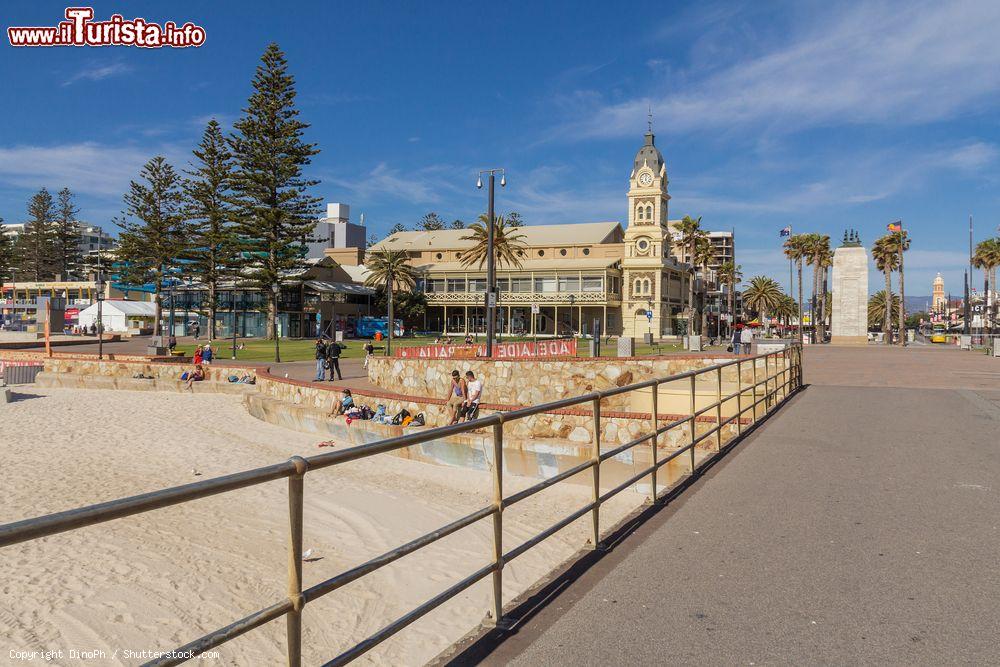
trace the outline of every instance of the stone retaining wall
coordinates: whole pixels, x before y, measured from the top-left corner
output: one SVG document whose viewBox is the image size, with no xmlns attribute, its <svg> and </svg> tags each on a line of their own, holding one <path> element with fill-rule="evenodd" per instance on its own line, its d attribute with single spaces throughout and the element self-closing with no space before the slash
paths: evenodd
<svg viewBox="0 0 1000 667">
<path fill-rule="evenodd" d="M 51 373 L 90 376 L 100 376 L 131 379 L 135 375 L 140 373 L 158 380 L 180 381 L 181 374 L 192 369 L 192 365 L 173 362 L 151 361 L 147 359 L 135 360 L 108 360 L 100 361 L 95 358 L 71 357 L 44 357 L 44 372 Z M 261 368 L 257 366 L 233 364 L 209 364 L 204 366 L 207 382 L 225 382 L 230 375 L 240 376 L 247 374 L 256 377 Z"/>
<path fill-rule="evenodd" d="M 505 424 L 505 437 L 515 442 L 543 438 L 559 439 L 579 444 L 593 442 L 593 415 L 585 403 L 577 408 L 557 410 L 510 421 Z M 300 406 L 311 411 L 329 411 L 341 394 L 334 388 L 301 381 L 275 377 L 262 372 L 256 382 L 261 396 L 274 399 L 290 406 Z M 405 409 L 413 415 L 424 413 L 427 426 L 441 426 L 448 423 L 445 400 L 357 390 L 352 392 L 356 403 L 369 405 L 373 410 L 380 404 L 386 406 L 386 412 L 391 415 Z M 602 442 L 609 446 L 626 443 L 649 431 L 650 414 L 603 410 L 601 420 Z M 660 437 L 660 447 L 671 449 L 681 447 L 690 438 L 688 429 L 677 427 Z M 502 412 L 509 412 L 521 407 L 484 403 L 479 411 L 481 416 Z M 697 418 L 696 435 L 710 430 L 715 424 L 714 417 L 705 415 Z M 723 443 L 735 436 L 738 427 L 733 423 L 723 428 Z M 684 416 L 660 414 L 660 426 Z M 365 425 L 364 421 L 356 423 L 361 427 Z"/>
<path fill-rule="evenodd" d="M 484 383 L 484 401 L 518 405 L 534 405 L 673 375 L 725 362 L 737 358 L 731 354 L 675 355 L 658 357 L 608 358 L 593 359 L 583 358 L 540 360 L 443 360 L 376 357 L 369 361 L 369 379 L 379 387 L 397 393 L 420 396 L 443 396 L 449 387 L 451 372 L 472 370 Z M 604 407 L 614 410 L 630 410 L 632 397 L 624 394 L 606 399 Z M 736 382 L 736 369 L 734 365 L 723 370 L 723 381 Z M 744 365 L 742 381 L 746 384 L 752 382 L 753 372 L 751 363 Z M 715 376 L 706 374 L 696 378 L 699 383 L 715 382 Z"/>
</svg>

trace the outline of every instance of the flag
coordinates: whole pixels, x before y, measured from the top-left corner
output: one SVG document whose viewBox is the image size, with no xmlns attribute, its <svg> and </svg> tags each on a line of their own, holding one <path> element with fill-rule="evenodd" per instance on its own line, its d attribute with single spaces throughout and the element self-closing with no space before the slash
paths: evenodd
<svg viewBox="0 0 1000 667">
<path fill-rule="evenodd" d="M 790 236 L 792 231 L 792 229 L 791 225 L 788 225 L 780 230 L 779 235 L 779 237 L 783 237 Z"/>
<path fill-rule="evenodd" d="M 890 232 L 902 232 L 902 226 L 901 221 L 895 221 L 887 225 L 887 230 Z"/>
</svg>

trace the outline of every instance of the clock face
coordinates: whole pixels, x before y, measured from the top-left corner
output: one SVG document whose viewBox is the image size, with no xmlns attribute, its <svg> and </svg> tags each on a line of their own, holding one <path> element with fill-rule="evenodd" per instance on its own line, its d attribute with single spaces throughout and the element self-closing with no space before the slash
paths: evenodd
<svg viewBox="0 0 1000 667">
<path fill-rule="evenodd" d="M 641 186 L 646 187 L 651 186 L 653 179 L 652 175 L 648 172 L 644 172 L 640 174 L 638 181 Z"/>
</svg>

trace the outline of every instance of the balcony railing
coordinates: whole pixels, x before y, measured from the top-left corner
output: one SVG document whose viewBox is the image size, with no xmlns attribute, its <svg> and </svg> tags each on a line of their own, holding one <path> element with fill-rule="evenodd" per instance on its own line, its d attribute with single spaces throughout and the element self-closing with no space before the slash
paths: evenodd
<svg viewBox="0 0 1000 667">
<path fill-rule="evenodd" d="M 0 548 L 287 477 L 289 526 L 288 539 L 287 597 L 147 663 L 160 666 L 179 664 L 282 616 L 286 617 L 288 665 L 299 666 L 301 661 L 302 611 L 307 604 L 462 529 L 488 518 L 494 528 L 490 562 L 324 664 L 346 665 L 487 576 L 492 576 L 493 592 L 489 616 L 494 624 L 503 618 L 502 581 L 505 565 L 582 517 L 591 516 L 590 548 L 601 545 L 601 505 L 648 476 L 653 503 L 660 498 L 656 473 L 669 462 L 687 457 L 689 477 L 699 470 L 695 449 L 701 442 L 714 442 L 714 452 L 723 450 L 723 428 L 735 423 L 738 437 L 778 407 L 802 384 L 801 347 L 791 346 L 778 351 L 736 359 L 692 371 L 492 415 L 469 422 L 435 428 L 307 458 L 295 456 L 287 461 L 199 482 L 1 525 Z M 492 503 L 309 588 L 302 590 L 302 560 L 304 475 L 313 471 L 480 429 L 490 429 L 493 442 Z M 546 412 L 587 404 L 591 405 L 594 434 L 590 459 L 516 493 L 504 495 L 504 424 Z M 592 477 L 592 500 L 538 534 L 505 552 L 502 538 L 504 510 L 553 485 L 588 471 Z M 601 441 L 602 399 L 640 390 L 652 390 L 648 430 L 625 444 L 603 450 Z M 649 445 L 652 464 L 615 487 L 602 493 L 601 463 L 641 445 Z M 690 394 L 688 415 L 665 423 L 658 411 L 659 387 L 680 382 Z M 687 444 L 660 458 L 658 439 L 672 429 L 679 429 Z M 695 422 L 704 415 L 716 425 L 698 435 Z M 702 398 L 710 391 L 715 400 L 697 409 L 700 383 Z M 723 395 L 725 386 L 736 388 L 734 393 Z M 728 382 L 722 379 L 728 369 L 732 375 Z"/>
<path fill-rule="evenodd" d="M 620 303 L 621 295 L 616 293 L 596 292 L 502 292 L 500 296 L 501 305 L 557 304 L 568 305 L 571 297 L 575 305 L 586 305 Z M 431 292 L 426 294 L 428 305 L 481 305 L 485 297 L 485 292 Z"/>
</svg>

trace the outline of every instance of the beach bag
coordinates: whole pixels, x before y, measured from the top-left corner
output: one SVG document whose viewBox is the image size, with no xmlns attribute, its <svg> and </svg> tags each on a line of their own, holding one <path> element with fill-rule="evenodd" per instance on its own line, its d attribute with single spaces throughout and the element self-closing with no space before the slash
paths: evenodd
<svg viewBox="0 0 1000 667">
<path fill-rule="evenodd" d="M 237 383 L 241 380 L 238 376 L 234 375 L 231 375 L 227 377 L 229 383 Z"/>
<path fill-rule="evenodd" d="M 372 420 L 374 413 L 369 406 L 363 405 L 361 408 L 361 419 L 368 420 Z"/>
<path fill-rule="evenodd" d="M 409 426 L 413 421 L 413 417 L 407 416 L 402 421 L 401 426 Z"/>
<path fill-rule="evenodd" d="M 726 347 L 727 352 L 731 352 L 733 351 L 733 347 L 732 344 L 731 344 Z"/>
<path fill-rule="evenodd" d="M 189 373 L 185 371 L 185 372 L 182 373 L 180 377 L 181 380 L 187 380 L 189 377 Z"/>
<path fill-rule="evenodd" d="M 393 417 L 391 421 L 392 425 L 401 425 L 404 419 L 410 416 L 410 413 L 405 409 L 403 409 Z"/>
<path fill-rule="evenodd" d="M 417 426 L 425 426 L 425 418 L 423 413 L 419 413 L 413 418 L 412 425 Z"/>
</svg>

